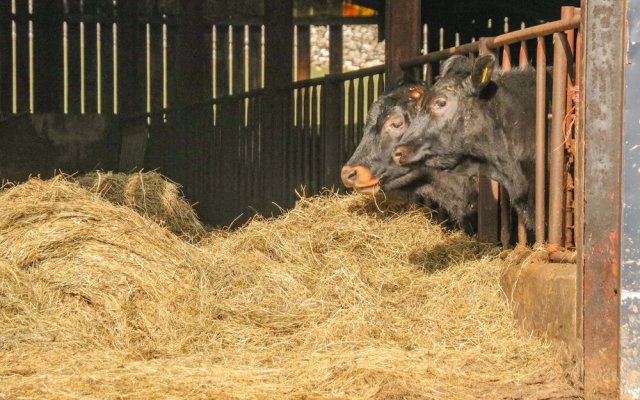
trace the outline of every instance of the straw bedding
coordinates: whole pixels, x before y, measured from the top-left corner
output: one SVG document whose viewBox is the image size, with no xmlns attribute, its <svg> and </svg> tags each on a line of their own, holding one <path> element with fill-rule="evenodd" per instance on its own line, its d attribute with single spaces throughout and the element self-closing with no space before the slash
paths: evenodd
<svg viewBox="0 0 640 400">
<path fill-rule="evenodd" d="M 0 398 L 200 399 L 539 399 L 576 398 L 554 355 L 541 340 L 518 337 L 498 283 L 504 262 L 494 249 L 479 245 L 460 233 L 443 231 L 425 212 L 414 208 L 399 212 L 355 196 L 342 197 L 331 194 L 300 200 L 296 208 L 276 219 L 254 220 L 236 231 L 215 231 L 199 244 L 188 243 L 157 223 L 126 207 L 116 205 L 60 177 L 47 181 L 33 180 L 0 193 Z"/>
<path fill-rule="evenodd" d="M 132 174 L 105 172 L 93 172 L 82 175 L 77 178 L 77 182 L 83 187 L 100 195 L 114 204 L 125 205 L 130 207 L 142 215 L 147 217 L 164 226 L 179 236 L 191 242 L 198 242 L 205 233 L 204 229 L 193 209 L 190 205 L 181 195 L 180 186 L 162 175 L 154 171 L 142 172 Z"/>
</svg>

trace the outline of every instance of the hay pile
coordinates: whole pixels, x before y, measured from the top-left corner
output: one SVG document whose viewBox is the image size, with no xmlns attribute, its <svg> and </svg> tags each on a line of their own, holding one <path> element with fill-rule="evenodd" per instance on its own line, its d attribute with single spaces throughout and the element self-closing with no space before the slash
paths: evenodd
<svg viewBox="0 0 640 400">
<path fill-rule="evenodd" d="M 190 205 L 182 196 L 179 185 L 158 173 L 154 171 L 130 174 L 107 172 L 93 172 L 82 175 L 76 178 L 77 182 L 83 187 L 101 196 L 115 204 L 128 206 L 145 216 L 166 227 L 174 233 L 191 242 L 197 242 L 204 236 L 205 231 L 196 214 Z"/>
<path fill-rule="evenodd" d="M 478 245 L 460 233 L 445 232 L 418 209 L 404 212 L 378 211 L 363 198 L 329 195 L 300 201 L 295 209 L 275 220 L 255 220 L 236 232 L 216 231 L 198 246 L 187 243 L 160 226 L 129 209 L 116 206 L 59 177 L 49 181 L 34 180 L 0 193 L 0 398 L 85 398 L 370 399 L 512 399 L 573 398 L 574 393 L 545 343 L 517 336 L 498 283 L 502 262 L 493 249 Z"/>
</svg>

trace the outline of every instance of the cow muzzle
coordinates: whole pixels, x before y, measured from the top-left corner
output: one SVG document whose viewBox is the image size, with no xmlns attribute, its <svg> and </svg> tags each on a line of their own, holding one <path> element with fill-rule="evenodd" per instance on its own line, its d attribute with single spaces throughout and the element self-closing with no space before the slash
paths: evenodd
<svg viewBox="0 0 640 400">
<path fill-rule="evenodd" d="M 351 188 L 360 193 L 374 194 L 377 193 L 380 188 L 378 179 L 374 177 L 370 169 L 364 166 L 354 166 L 346 165 L 342 168 L 341 175 L 342 182 L 345 186 Z"/>
<path fill-rule="evenodd" d="M 403 166 L 412 162 L 411 158 L 413 153 L 412 148 L 409 146 L 403 145 L 399 145 L 394 148 L 392 155 L 393 161 L 399 166 Z"/>
</svg>

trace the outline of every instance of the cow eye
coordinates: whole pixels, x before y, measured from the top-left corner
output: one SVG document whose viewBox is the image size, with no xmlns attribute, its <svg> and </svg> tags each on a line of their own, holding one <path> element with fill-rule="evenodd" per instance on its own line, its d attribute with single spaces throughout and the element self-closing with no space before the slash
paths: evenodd
<svg viewBox="0 0 640 400">
<path fill-rule="evenodd" d="M 441 109 L 445 107 L 447 103 L 447 102 L 445 99 L 441 98 L 434 100 L 434 105 L 436 109 Z"/>
</svg>

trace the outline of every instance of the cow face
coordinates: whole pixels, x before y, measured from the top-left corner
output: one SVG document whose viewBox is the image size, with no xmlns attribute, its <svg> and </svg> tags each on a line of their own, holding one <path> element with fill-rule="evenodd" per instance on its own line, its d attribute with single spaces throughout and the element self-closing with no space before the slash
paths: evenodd
<svg viewBox="0 0 640 400">
<path fill-rule="evenodd" d="M 449 169 L 457 167 L 469 152 L 469 142 L 491 128 L 492 119 L 486 117 L 482 104 L 491 91 L 492 83 L 491 79 L 495 58 L 491 55 L 479 57 L 473 65 L 466 57 L 456 56 L 447 60 L 443 65 L 441 78 L 425 93 L 423 109 L 394 148 L 392 156 L 397 165 L 406 166 L 418 163 L 424 166 L 442 169 Z"/>
<path fill-rule="evenodd" d="M 396 165 L 391 158 L 391 152 L 398 143 L 417 114 L 423 102 L 426 88 L 423 84 L 417 83 L 403 85 L 381 96 L 370 108 L 367 119 L 362 140 L 346 165 L 342 168 L 341 177 L 345 186 L 352 188 L 358 192 L 373 194 L 382 188 L 386 190 L 392 190 L 401 188 L 421 177 L 424 172 L 413 168 Z"/>
</svg>

